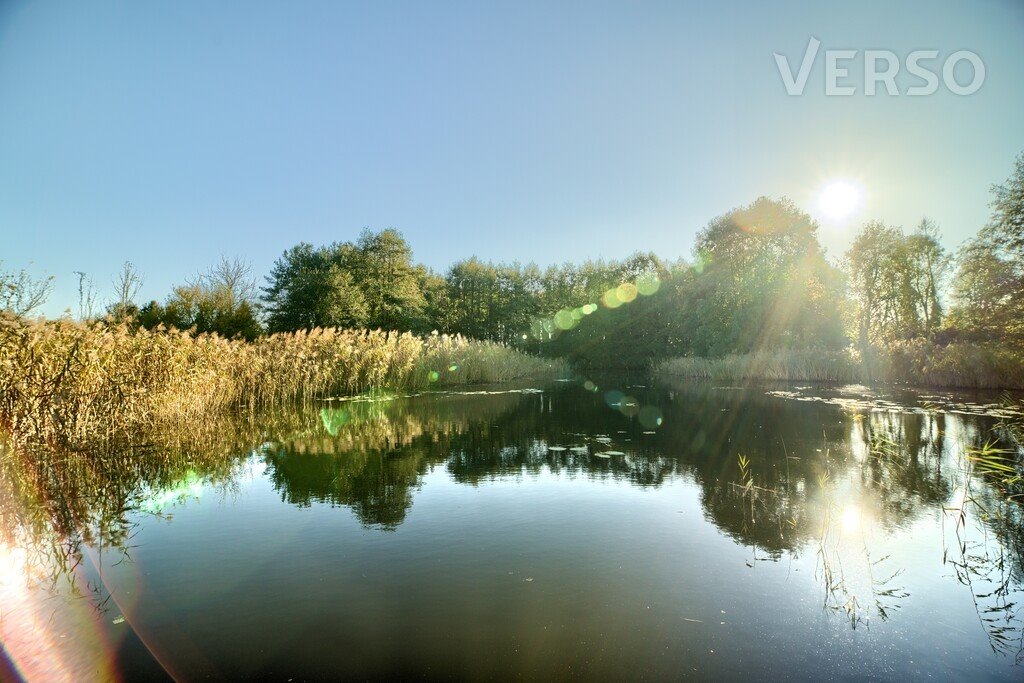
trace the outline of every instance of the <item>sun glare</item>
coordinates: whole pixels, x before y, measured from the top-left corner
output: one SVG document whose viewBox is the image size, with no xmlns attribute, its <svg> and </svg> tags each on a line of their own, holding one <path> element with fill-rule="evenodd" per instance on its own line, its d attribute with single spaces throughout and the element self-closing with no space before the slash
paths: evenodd
<svg viewBox="0 0 1024 683">
<path fill-rule="evenodd" d="M 861 522 L 861 516 L 860 511 L 855 505 L 850 505 L 843 510 L 840 517 L 840 523 L 844 532 L 855 532 L 860 528 Z"/>
<path fill-rule="evenodd" d="M 824 186 L 819 195 L 818 205 L 823 214 L 834 220 L 842 220 L 850 216 L 860 205 L 862 201 L 862 193 L 859 187 L 847 181 L 832 181 Z"/>
</svg>

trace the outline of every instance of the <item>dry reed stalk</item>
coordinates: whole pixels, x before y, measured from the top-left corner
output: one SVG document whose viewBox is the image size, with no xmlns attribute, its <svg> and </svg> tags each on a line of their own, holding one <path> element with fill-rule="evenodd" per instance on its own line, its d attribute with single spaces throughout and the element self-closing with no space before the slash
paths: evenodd
<svg viewBox="0 0 1024 683">
<path fill-rule="evenodd" d="M 249 342 L 163 329 L 133 330 L 123 325 L 82 325 L 68 321 L 36 322 L 0 319 L 0 430 L 18 439 L 69 445 L 109 437 L 171 421 L 197 419 L 212 412 L 237 407 L 260 409 L 296 402 L 305 402 L 384 387 L 400 390 L 480 382 L 497 382 L 526 376 L 555 374 L 563 369 L 562 362 L 539 359 L 495 343 L 451 336 L 356 330 L 318 329 L 271 335 Z"/>
</svg>

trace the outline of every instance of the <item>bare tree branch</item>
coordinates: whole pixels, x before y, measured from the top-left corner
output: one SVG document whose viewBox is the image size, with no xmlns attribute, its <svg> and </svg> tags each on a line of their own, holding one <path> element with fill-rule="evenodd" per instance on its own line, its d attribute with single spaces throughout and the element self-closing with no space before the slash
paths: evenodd
<svg viewBox="0 0 1024 683">
<path fill-rule="evenodd" d="M 24 316 L 28 315 L 43 305 L 52 291 L 54 282 L 53 276 L 49 276 L 39 279 L 32 277 L 25 269 L 17 272 L 9 272 L 0 270 L 0 311 L 18 316 Z"/>
<path fill-rule="evenodd" d="M 122 310 L 131 306 L 139 292 L 143 283 L 143 278 L 133 263 L 126 261 L 122 267 L 121 271 L 113 280 L 115 295 L 114 307 Z"/>
<path fill-rule="evenodd" d="M 74 271 L 78 276 L 79 318 L 83 321 L 91 320 L 94 316 L 96 299 L 96 293 L 93 278 L 82 271 Z"/>
</svg>

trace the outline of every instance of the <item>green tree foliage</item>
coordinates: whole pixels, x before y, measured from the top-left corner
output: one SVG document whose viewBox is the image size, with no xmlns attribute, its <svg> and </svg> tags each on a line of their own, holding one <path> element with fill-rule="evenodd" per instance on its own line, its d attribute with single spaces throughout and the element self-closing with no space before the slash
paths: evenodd
<svg viewBox="0 0 1024 683">
<path fill-rule="evenodd" d="M 858 233 L 845 257 L 854 327 L 859 348 L 866 349 L 872 344 L 922 336 L 930 337 L 942 326 L 943 310 L 940 298 L 952 260 L 939 241 L 937 228 L 925 218 L 911 234 L 905 234 L 901 229 L 876 221 L 870 222 Z"/>
<path fill-rule="evenodd" d="M 993 213 L 990 223 L 983 232 L 984 237 L 991 239 L 1013 259 L 1017 267 L 1024 258 L 1024 151 L 1016 159 L 1013 173 L 1005 182 L 992 187 L 993 199 L 991 205 Z"/>
<path fill-rule="evenodd" d="M 712 220 L 697 236 L 691 263 L 668 263 L 651 253 L 636 253 L 622 260 L 558 264 L 542 269 L 533 264 L 486 262 L 474 257 L 457 262 L 441 275 L 415 263 L 411 248 L 397 230 L 363 231 L 356 240 L 317 247 L 303 242 L 284 252 L 274 265 L 258 300 L 247 264 L 225 260 L 193 282 L 175 289 L 165 302 L 134 307 L 141 276 L 129 263 L 114 282 L 116 294 L 110 313 L 148 326 L 165 325 L 251 339 L 262 332 L 256 313 L 262 313 L 268 332 L 330 327 L 457 333 L 597 366 L 639 366 L 667 356 L 720 356 L 782 349 L 843 348 L 853 339 L 862 351 L 921 338 L 937 343 L 966 339 L 1024 342 L 1024 153 L 1008 181 L 993 187 L 992 219 L 953 259 L 941 244 L 936 226 L 926 218 L 911 232 L 877 221 L 868 222 L 856 235 L 839 270 L 827 261 L 818 239 L 818 225 L 790 201 L 762 198 Z M 49 291 L 50 282 L 0 272 L 0 309 L 18 313 L 33 310 Z M 80 273 L 80 301 L 89 301 L 84 276 Z M 949 295 L 952 305 L 947 315 L 944 299 Z"/>
<path fill-rule="evenodd" d="M 417 330 L 427 326 L 424 315 L 427 304 L 422 288 L 426 272 L 412 263 L 412 250 L 398 231 L 389 229 L 378 233 L 364 231 L 356 243 L 338 243 L 319 248 L 303 243 L 287 251 L 277 260 L 264 288 L 262 298 L 267 314 L 268 329 L 273 332 L 318 327 L 365 327 L 392 330 Z"/>
<path fill-rule="evenodd" d="M 992 217 L 976 238 L 963 247 L 955 292 L 957 304 L 956 320 L 967 329 L 986 336 L 1000 335 L 1019 342 L 1024 341 L 1024 152 L 1016 158 L 1013 174 L 1003 183 L 993 186 Z"/>
<path fill-rule="evenodd" d="M 1019 344 L 1024 343 L 1024 152 L 1017 157 L 1013 173 L 1004 183 L 992 186 L 992 218 L 979 234 L 961 247 L 958 257 L 958 266 L 952 289 L 953 307 L 948 318 L 955 335 L 970 339 L 997 340 Z"/>
<path fill-rule="evenodd" d="M 910 293 L 917 316 L 919 325 L 924 335 L 930 337 L 942 326 L 944 311 L 940 300 L 953 260 L 940 243 L 937 226 L 925 217 L 912 234 L 908 235 L 904 241 L 904 251 L 907 262 L 908 289 Z"/>
<path fill-rule="evenodd" d="M 578 364 L 603 367 L 640 366 L 668 354 L 670 348 L 667 342 L 666 325 L 671 316 L 665 315 L 671 304 L 664 295 L 655 296 L 656 287 L 645 288 L 646 295 L 640 294 L 637 282 L 662 283 L 670 278 L 669 268 L 652 253 L 636 253 L 621 262 L 588 262 L 577 268 L 567 268 L 560 274 L 549 271 L 545 279 L 553 284 L 548 301 L 559 305 L 547 336 L 544 329 L 539 330 L 542 339 L 550 337 L 540 348 L 547 354 L 565 357 Z"/>
<path fill-rule="evenodd" d="M 421 327 L 421 321 L 426 303 L 421 287 L 421 271 L 413 264 L 411 248 L 398 230 L 387 229 L 377 233 L 367 230 L 363 231 L 353 249 L 341 246 L 347 257 L 340 259 L 339 263 L 348 270 L 353 281 L 361 292 L 366 307 L 367 317 L 365 323 L 367 327 L 388 330 L 409 330 Z"/>
<path fill-rule="evenodd" d="M 678 303 L 691 309 L 686 314 L 690 350 L 696 355 L 718 356 L 729 353 L 788 347 L 831 346 L 843 343 L 841 274 L 827 262 L 817 238 L 817 224 L 789 201 L 762 198 L 712 221 L 698 236 L 695 249 L 698 273 L 692 280 L 690 292 L 678 292 L 685 300 Z"/>
<path fill-rule="evenodd" d="M 841 274 L 826 261 L 817 237 L 817 225 L 789 201 L 762 198 L 712 221 L 698 236 L 694 251 L 695 263 L 667 265 L 651 254 L 637 254 L 619 265 L 599 287 L 623 285 L 610 294 L 587 297 L 602 304 L 565 332 L 556 332 L 546 349 L 585 364 L 640 366 L 667 356 L 689 355 L 712 356 L 781 348 L 843 345 Z M 643 283 L 658 283 L 654 288 Z"/>
<path fill-rule="evenodd" d="M 510 343 L 521 343 L 523 334 L 529 331 L 532 322 L 542 311 L 542 285 L 540 270 L 534 265 L 484 263 L 474 257 L 454 264 L 445 277 L 445 310 L 438 320 L 443 331 L 460 333 L 472 337 Z"/>
<path fill-rule="evenodd" d="M 1015 301 L 1020 295 L 1020 279 L 1012 264 L 992 241 L 983 237 L 977 237 L 967 242 L 961 249 L 958 257 L 959 265 L 953 288 L 954 306 L 950 314 L 950 323 L 959 336 L 977 340 L 987 340 L 1012 337 L 1020 338 L 1022 333 L 1019 304 Z"/>
<path fill-rule="evenodd" d="M 266 321 L 269 332 L 291 331 L 319 327 L 363 327 L 369 319 L 369 308 L 361 290 L 355 283 L 351 270 L 354 254 L 351 245 L 334 245 L 316 248 L 307 243 L 301 243 L 285 252 L 275 263 L 263 292 L 262 300 L 266 311 Z"/>
<path fill-rule="evenodd" d="M 202 333 L 214 333 L 230 338 L 254 339 L 261 334 L 262 330 L 251 303 L 247 301 L 233 302 L 226 290 L 192 284 L 176 287 L 163 306 L 155 301 L 147 303 L 139 311 L 136 322 L 143 327 L 152 328 L 160 325 Z"/>
<path fill-rule="evenodd" d="M 424 305 L 421 332 L 442 331 L 447 331 L 448 327 L 446 321 L 449 316 L 450 301 L 448 297 L 447 282 L 444 277 L 425 268 L 420 268 L 419 277 L 419 285 L 424 298 Z"/>
<path fill-rule="evenodd" d="M 218 264 L 189 284 L 176 287 L 163 305 L 155 301 L 145 304 L 135 315 L 136 323 L 143 327 L 153 328 L 161 325 L 201 333 L 215 333 L 228 338 L 242 338 L 251 340 L 262 334 L 262 328 L 257 317 L 253 298 L 256 287 L 250 276 L 250 266 L 239 260 L 222 259 Z"/>
</svg>

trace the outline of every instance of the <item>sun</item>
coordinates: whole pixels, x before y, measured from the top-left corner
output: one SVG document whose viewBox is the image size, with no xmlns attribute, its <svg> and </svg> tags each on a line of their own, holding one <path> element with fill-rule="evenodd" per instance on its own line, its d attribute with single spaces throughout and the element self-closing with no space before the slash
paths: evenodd
<svg viewBox="0 0 1024 683">
<path fill-rule="evenodd" d="M 837 180 L 827 183 L 821 190 L 818 197 L 818 205 L 821 212 L 831 219 L 839 221 L 848 218 L 860 205 L 862 201 L 862 192 L 859 187 L 848 181 Z"/>
</svg>

